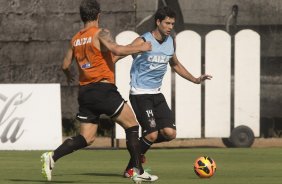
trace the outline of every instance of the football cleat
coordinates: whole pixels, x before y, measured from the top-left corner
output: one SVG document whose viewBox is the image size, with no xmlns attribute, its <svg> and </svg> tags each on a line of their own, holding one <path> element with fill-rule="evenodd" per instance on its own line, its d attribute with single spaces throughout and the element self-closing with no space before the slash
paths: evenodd
<svg viewBox="0 0 282 184">
<path fill-rule="evenodd" d="M 129 169 L 124 171 L 123 177 L 124 176 L 126 178 L 131 178 L 133 175 L 133 171 L 134 173 L 133 168 L 131 168 Z M 143 165 L 146 161 L 146 159 L 145 155 L 141 154 L 141 162 Z"/>
<path fill-rule="evenodd" d="M 51 181 L 52 177 L 52 169 L 54 168 L 54 164 L 55 164 L 52 157 L 53 153 L 51 152 L 46 152 L 47 153 L 43 153 L 41 156 L 42 169 L 42 173 L 43 177 L 47 179 L 49 181 Z"/>
<path fill-rule="evenodd" d="M 147 171 L 144 171 L 144 173 L 140 175 L 135 172 L 134 173 L 132 179 L 135 184 L 141 184 L 143 182 L 153 182 L 157 180 L 158 180 L 158 176 L 149 174 Z"/>
<path fill-rule="evenodd" d="M 125 171 L 124 170 L 124 175 L 122 175 L 126 178 L 131 178 L 132 177 L 134 173 L 133 168 L 131 168 L 129 169 Z"/>
</svg>

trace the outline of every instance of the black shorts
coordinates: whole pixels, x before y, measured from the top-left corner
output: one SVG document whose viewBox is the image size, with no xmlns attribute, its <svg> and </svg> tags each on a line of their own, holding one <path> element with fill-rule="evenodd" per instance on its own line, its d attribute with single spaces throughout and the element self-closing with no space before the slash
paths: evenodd
<svg viewBox="0 0 282 184">
<path fill-rule="evenodd" d="M 79 112 L 76 117 L 78 120 L 82 122 L 99 123 L 99 118 L 101 114 L 105 114 L 110 117 L 112 118 L 116 116 L 120 113 L 123 108 L 125 101 L 117 90 L 117 89 L 116 85 L 109 83 L 98 82 L 82 86 L 80 86 L 79 91 L 78 99 L 79 107 Z"/>
<path fill-rule="evenodd" d="M 159 93 L 160 94 L 148 94 L 134 95 L 130 95 L 130 101 L 133 109 L 136 115 L 138 121 L 142 128 L 142 135 L 146 135 L 164 128 L 169 127 L 175 129 L 176 129 L 172 112 L 168 106 L 168 105 L 163 94 Z"/>
</svg>

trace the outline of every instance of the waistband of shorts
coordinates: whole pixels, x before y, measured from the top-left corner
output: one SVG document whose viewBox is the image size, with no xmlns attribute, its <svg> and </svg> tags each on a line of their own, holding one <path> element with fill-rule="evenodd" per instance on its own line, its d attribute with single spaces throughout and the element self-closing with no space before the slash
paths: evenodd
<svg viewBox="0 0 282 184">
<path fill-rule="evenodd" d="M 160 90 L 161 88 L 148 89 L 136 88 L 132 86 L 131 86 L 130 90 L 130 94 L 132 95 L 147 94 L 158 94 L 162 92 Z"/>
</svg>

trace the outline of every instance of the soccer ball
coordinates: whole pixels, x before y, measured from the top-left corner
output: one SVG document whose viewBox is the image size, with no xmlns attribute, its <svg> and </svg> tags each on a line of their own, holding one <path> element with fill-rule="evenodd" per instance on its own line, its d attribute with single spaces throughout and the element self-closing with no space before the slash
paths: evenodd
<svg viewBox="0 0 282 184">
<path fill-rule="evenodd" d="M 194 170 L 197 175 L 201 178 L 209 178 L 213 176 L 215 174 L 216 170 L 216 164 L 214 160 L 210 157 L 206 156 L 202 156 L 202 157 L 197 158 L 194 163 Z"/>
</svg>

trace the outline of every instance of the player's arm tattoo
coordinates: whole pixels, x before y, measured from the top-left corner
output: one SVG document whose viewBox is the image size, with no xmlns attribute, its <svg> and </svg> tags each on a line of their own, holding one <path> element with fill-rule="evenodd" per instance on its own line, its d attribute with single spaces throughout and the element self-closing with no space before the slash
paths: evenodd
<svg viewBox="0 0 282 184">
<path fill-rule="evenodd" d="M 113 38 L 109 30 L 102 28 L 102 29 L 99 33 L 99 35 L 100 39 L 104 40 L 104 41 L 112 44 L 116 44 L 116 43 Z"/>
</svg>

